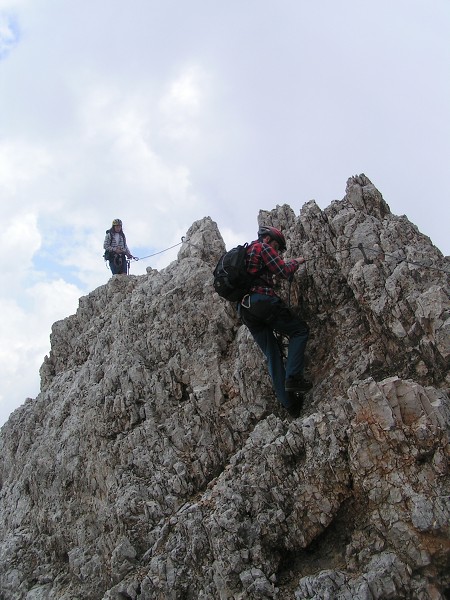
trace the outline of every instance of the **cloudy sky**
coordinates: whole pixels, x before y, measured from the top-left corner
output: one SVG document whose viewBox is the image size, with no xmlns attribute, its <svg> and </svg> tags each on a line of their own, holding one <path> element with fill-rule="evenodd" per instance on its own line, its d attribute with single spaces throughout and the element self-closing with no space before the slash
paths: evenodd
<svg viewBox="0 0 450 600">
<path fill-rule="evenodd" d="M 288 202 L 297 214 L 304 203 L 314 198 L 322 209 L 344 196 L 347 177 L 364 172 L 382 193 L 394 214 L 406 214 L 445 254 L 449 254 L 450 190 L 448 171 L 450 160 L 450 4 L 448 0 L 226 0 L 0 0 L 0 193 L 4 254 L 0 293 L 2 320 L 0 331 L 0 426 L 17 406 L 39 393 L 39 368 L 49 350 L 51 324 L 75 312 L 80 298 L 110 278 L 102 258 L 103 237 L 113 218 L 122 218 L 131 251 L 142 258 L 177 243 L 194 221 L 208 215 L 217 222 L 227 244 L 254 239 L 258 211 Z M 132 274 L 144 274 L 146 267 L 161 268 L 176 258 L 177 249 L 132 264 Z"/>
</svg>

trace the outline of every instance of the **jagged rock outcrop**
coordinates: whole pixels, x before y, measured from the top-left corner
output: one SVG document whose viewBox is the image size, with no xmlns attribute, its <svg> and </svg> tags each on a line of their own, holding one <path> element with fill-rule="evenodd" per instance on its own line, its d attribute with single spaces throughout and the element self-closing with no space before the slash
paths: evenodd
<svg viewBox="0 0 450 600">
<path fill-rule="evenodd" d="M 0 433 L 0 597 L 6 600 L 147 599 L 410 599 L 433 600 L 449 598 L 449 497 L 448 456 L 450 323 L 448 282 L 450 263 L 407 218 L 394 216 L 378 191 L 363 174 L 348 180 L 346 195 L 322 212 L 313 201 L 304 205 L 298 218 L 287 205 L 259 214 L 260 221 L 282 227 L 289 239 L 287 256 L 305 255 L 308 263 L 292 284 L 291 301 L 311 325 L 307 367 L 315 385 L 298 420 L 290 418 L 274 397 L 262 357 L 231 306 L 213 293 L 211 272 L 225 246 L 215 223 L 208 217 L 193 224 L 175 262 L 160 272 L 149 269 L 146 276 L 114 277 L 81 300 L 76 314 L 53 325 L 51 352 L 41 368 L 41 394 L 15 411 Z"/>
</svg>

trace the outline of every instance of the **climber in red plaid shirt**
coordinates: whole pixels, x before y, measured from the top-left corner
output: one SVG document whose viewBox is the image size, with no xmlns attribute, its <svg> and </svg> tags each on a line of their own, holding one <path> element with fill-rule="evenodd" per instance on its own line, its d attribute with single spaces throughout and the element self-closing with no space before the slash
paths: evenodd
<svg viewBox="0 0 450 600">
<path fill-rule="evenodd" d="M 258 240 L 251 243 L 248 248 L 246 262 L 248 272 L 257 276 L 249 294 L 244 297 L 239 307 L 240 316 L 266 357 L 268 364 L 268 369 L 279 401 L 292 415 L 297 416 L 302 402 L 297 395 L 309 391 L 313 384 L 304 377 L 304 357 L 309 331 L 307 326 L 276 294 L 274 288 L 274 277 L 290 279 L 305 260 L 301 257 L 284 261 L 279 254 L 287 248 L 283 233 L 274 227 L 264 226 L 258 230 Z M 275 331 L 289 337 L 288 355 L 285 367 L 274 332 Z"/>
</svg>

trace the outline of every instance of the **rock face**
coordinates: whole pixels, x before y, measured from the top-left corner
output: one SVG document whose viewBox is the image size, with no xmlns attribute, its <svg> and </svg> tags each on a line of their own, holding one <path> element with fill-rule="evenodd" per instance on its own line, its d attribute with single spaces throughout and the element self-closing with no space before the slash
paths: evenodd
<svg viewBox="0 0 450 600">
<path fill-rule="evenodd" d="M 0 434 L 0 597 L 5 600 L 152 599 L 409 599 L 434 600 L 449 598 L 449 499 L 448 456 L 450 323 L 448 282 L 450 263 L 407 218 L 394 216 L 378 191 L 363 174 L 348 180 L 345 198 L 322 211 L 311 200 L 297 217 L 287 205 L 259 214 L 259 222 L 282 227 L 288 241 L 287 256 L 306 256 L 306 266 L 291 285 L 291 303 L 311 325 L 307 370 L 315 385 L 299 418 L 293 420 L 276 401 L 262 356 L 230 305 L 213 292 L 212 271 L 225 246 L 215 223 L 208 217 L 193 224 L 175 262 L 160 272 L 149 269 L 145 276 L 115 277 L 79 301 L 78 313 L 53 325 L 51 352 L 41 368 L 41 394 L 14 412 Z"/>
</svg>

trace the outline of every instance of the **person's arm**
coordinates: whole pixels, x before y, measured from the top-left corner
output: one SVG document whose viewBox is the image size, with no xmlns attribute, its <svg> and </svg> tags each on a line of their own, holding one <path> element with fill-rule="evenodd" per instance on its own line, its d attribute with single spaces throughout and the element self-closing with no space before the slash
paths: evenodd
<svg viewBox="0 0 450 600">
<path fill-rule="evenodd" d="M 285 261 L 280 256 L 270 245 L 262 243 L 261 257 L 268 270 L 274 275 L 287 279 L 297 271 L 299 267 L 304 261 L 303 257 L 289 259 Z"/>
<path fill-rule="evenodd" d="M 127 245 L 125 247 L 125 253 L 127 257 L 127 258 L 132 259 L 134 258 L 129 249 Z"/>
<path fill-rule="evenodd" d="M 103 246 L 105 250 L 111 251 L 112 250 L 111 243 L 111 238 L 109 234 L 109 232 L 105 237 L 104 244 Z"/>
</svg>

